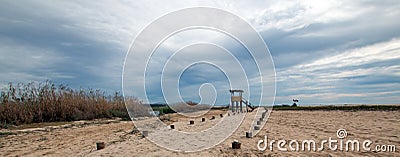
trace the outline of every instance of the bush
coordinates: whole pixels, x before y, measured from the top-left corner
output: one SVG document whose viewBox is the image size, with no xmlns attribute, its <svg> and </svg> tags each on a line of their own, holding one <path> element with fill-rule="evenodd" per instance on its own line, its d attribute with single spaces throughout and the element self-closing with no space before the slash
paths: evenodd
<svg viewBox="0 0 400 157">
<path fill-rule="evenodd" d="M 119 117 L 123 119 L 121 120 L 130 120 L 130 117 L 127 111 L 125 109 L 124 111 L 118 110 L 110 110 L 110 113 L 112 117 Z"/>
<path fill-rule="evenodd" d="M 161 107 L 157 110 L 161 113 L 159 114 L 161 115 L 173 113 L 177 113 L 175 111 L 168 106 L 164 106 L 166 107 Z"/>
<path fill-rule="evenodd" d="M 11 83 L 8 84 L 7 88 L 2 89 L 0 97 L 0 128 L 10 124 L 15 125 L 42 122 L 67 121 L 82 120 L 87 120 L 101 118 L 119 117 L 124 118 L 129 117 L 126 109 L 124 100 L 120 93 L 115 92 L 113 96 L 108 96 L 103 92 L 99 90 L 85 89 L 74 90 L 63 84 L 56 86 L 52 81 L 47 81 L 45 82 L 36 84 L 32 82 L 27 84 L 18 83 L 16 86 Z M 136 98 L 130 98 L 131 103 L 140 103 Z"/>
</svg>

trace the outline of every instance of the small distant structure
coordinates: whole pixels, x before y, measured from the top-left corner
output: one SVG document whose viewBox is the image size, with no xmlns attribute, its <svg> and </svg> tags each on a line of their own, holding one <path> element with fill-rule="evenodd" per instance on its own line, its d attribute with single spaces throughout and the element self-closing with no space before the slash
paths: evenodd
<svg viewBox="0 0 400 157">
<path fill-rule="evenodd" d="M 242 102 L 243 103 L 245 104 L 251 109 L 250 112 L 254 110 L 255 108 L 256 107 L 252 106 L 250 102 L 242 97 L 242 95 L 244 91 L 239 89 L 233 90 L 232 89 L 228 91 L 231 93 L 231 106 L 232 112 L 243 112 Z"/>
<path fill-rule="evenodd" d="M 297 99 L 293 99 L 293 103 L 292 107 L 297 107 L 297 103 L 300 101 Z"/>
</svg>

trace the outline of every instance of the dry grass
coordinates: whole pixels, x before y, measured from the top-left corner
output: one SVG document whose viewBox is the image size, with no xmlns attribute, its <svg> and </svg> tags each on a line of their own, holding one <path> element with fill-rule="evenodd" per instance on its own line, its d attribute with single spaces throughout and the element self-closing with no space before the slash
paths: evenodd
<svg viewBox="0 0 400 157">
<path fill-rule="evenodd" d="M 74 90 L 65 85 L 55 85 L 52 81 L 48 81 L 37 84 L 33 83 L 24 84 L 19 83 L 15 85 L 11 83 L 8 84 L 7 88 L 2 89 L 0 99 L 0 127 L 6 127 L 11 124 L 12 125 L 45 122 L 69 121 L 80 120 L 87 120 L 101 118 L 110 118 L 115 116 L 125 118 L 129 117 L 126 109 L 124 100 L 120 93 L 116 92 L 110 96 L 99 90 L 85 89 Z M 141 103 L 135 98 L 129 98 L 127 100 L 129 104 L 136 104 Z"/>
</svg>

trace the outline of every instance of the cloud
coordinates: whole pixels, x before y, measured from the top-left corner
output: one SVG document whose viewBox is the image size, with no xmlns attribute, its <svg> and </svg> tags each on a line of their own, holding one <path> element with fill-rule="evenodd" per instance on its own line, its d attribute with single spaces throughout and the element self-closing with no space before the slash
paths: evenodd
<svg viewBox="0 0 400 157">
<path fill-rule="evenodd" d="M 346 100 L 355 103 L 363 102 L 366 100 L 356 100 L 360 97 L 365 98 L 380 96 L 382 92 L 390 92 L 397 91 L 400 86 L 400 67 L 392 61 L 400 61 L 400 56 L 398 52 L 400 45 L 400 39 L 391 40 L 363 47 L 347 50 L 338 54 L 318 59 L 311 63 L 298 65 L 286 70 L 278 71 L 278 82 L 285 88 L 281 88 L 279 93 L 285 95 L 281 98 L 288 97 L 299 97 L 303 98 L 305 102 L 322 102 L 327 101 L 329 102 L 333 99 L 337 101 L 343 101 L 345 97 L 353 97 L 355 100 Z M 388 84 L 392 87 L 384 89 L 386 91 L 374 91 L 376 88 L 371 88 L 370 84 L 375 84 L 382 87 Z M 398 99 L 385 100 L 386 103 L 395 103 Z M 379 103 L 378 101 L 370 100 L 374 103 Z M 359 88 L 354 90 L 353 86 Z M 390 63 L 388 64 L 381 64 L 383 63 Z M 294 83 L 287 83 L 289 82 L 296 82 Z M 307 94 L 300 94 L 302 93 L 309 93 Z"/>
<path fill-rule="evenodd" d="M 75 77 L 73 76 L 57 72 L 57 68 L 53 66 L 59 63 L 64 62 L 67 57 L 59 55 L 54 50 L 50 49 L 46 49 L 29 45 L 25 45 L 19 44 L 9 40 L 0 38 L 0 64 L 1 62 L 0 71 L 3 73 L 0 76 L 0 82 L 3 86 L 10 81 L 20 82 L 33 81 L 40 81 L 48 79 L 70 79 Z"/>
<path fill-rule="evenodd" d="M 184 8 L 198 6 L 207 6 L 224 9 L 243 17 L 259 32 L 269 47 L 277 70 L 277 103 L 287 103 L 294 97 L 299 98 L 302 103 L 343 103 L 347 102 L 366 103 L 397 103 L 399 99 L 399 62 L 400 24 L 397 19 L 400 15 L 400 4 L 396 0 L 380 1 L 305 1 L 197 1 L 171 1 L 164 3 L 157 1 L 100 1 L 96 3 L 81 1 L 46 1 L 3 1 L 0 7 L 0 58 L 1 84 L 12 82 L 40 81 L 46 79 L 69 84 L 74 87 L 90 87 L 108 90 L 121 90 L 121 74 L 126 52 L 131 42 L 142 29 L 155 19 L 169 12 Z M 259 94 L 258 84 L 260 80 L 251 57 L 247 54 L 245 49 L 233 41 L 218 33 L 191 32 L 187 31 L 168 40 L 159 49 L 150 66 L 156 70 L 150 71 L 149 94 L 156 101 L 161 101 L 159 88 L 155 87 L 160 83 L 158 70 L 168 57 L 183 46 L 200 41 L 214 43 L 226 49 L 239 59 L 245 70 L 251 85 L 252 96 Z M 198 98 L 198 91 L 189 92 L 203 82 L 215 82 L 216 89 L 222 97 L 217 97 L 217 102 L 223 104 L 227 101 L 224 93 L 227 84 L 218 71 L 207 71 L 208 67 L 198 67 L 189 72 L 182 81 L 187 99 Z M 226 66 L 229 62 L 209 51 L 196 50 L 191 56 L 213 56 L 217 63 Z M 171 68 L 171 73 L 177 72 L 179 68 Z M 195 75 L 196 71 L 207 75 Z M 141 60 L 140 55 L 135 59 Z M 179 23 L 179 18 L 174 20 Z"/>
</svg>

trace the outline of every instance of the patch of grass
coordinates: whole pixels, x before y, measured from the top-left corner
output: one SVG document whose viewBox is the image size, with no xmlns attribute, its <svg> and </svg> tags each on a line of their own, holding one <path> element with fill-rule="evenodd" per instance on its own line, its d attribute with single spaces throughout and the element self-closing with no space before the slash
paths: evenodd
<svg viewBox="0 0 400 157">
<path fill-rule="evenodd" d="M 51 122 L 35 123 L 26 124 L 14 126 L 9 127 L 10 130 L 18 130 L 32 128 L 43 128 L 47 126 L 59 126 L 67 124 L 69 124 L 72 122 L 68 122 L 65 121 L 61 122 Z"/>
<path fill-rule="evenodd" d="M 111 113 L 112 117 L 118 117 L 123 119 L 121 120 L 128 121 L 130 120 L 130 117 L 127 111 L 125 110 L 110 110 L 110 115 Z"/>
<path fill-rule="evenodd" d="M 9 129 L 10 127 L 10 125 L 5 122 L 1 122 L 0 120 L 0 128 Z"/>
<path fill-rule="evenodd" d="M 0 137 L 4 137 L 10 135 L 15 135 L 16 133 L 5 131 L 7 132 L 0 132 Z"/>
<path fill-rule="evenodd" d="M 41 137 L 36 141 L 45 141 L 49 139 L 46 137 Z"/>
<path fill-rule="evenodd" d="M 172 113 L 176 113 L 173 109 L 168 106 L 164 106 L 166 107 L 160 107 L 155 109 L 155 111 L 159 111 L 160 113 L 160 115 L 168 114 Z"/>
</svg>

